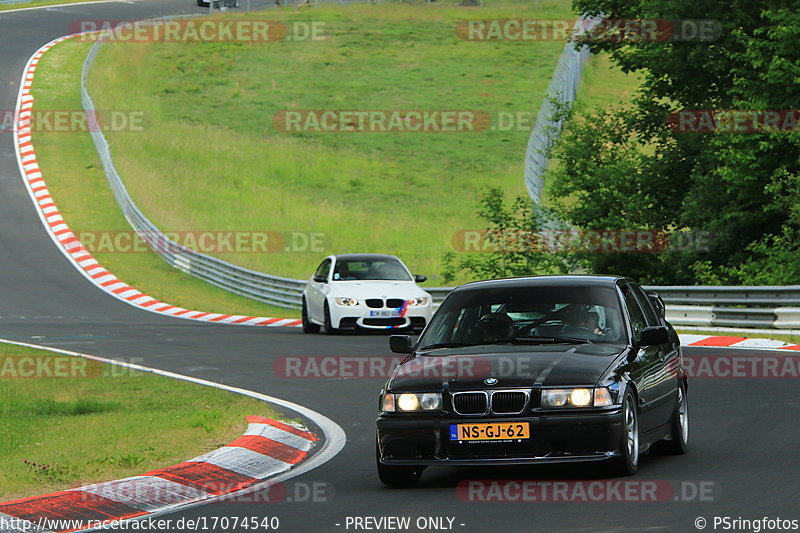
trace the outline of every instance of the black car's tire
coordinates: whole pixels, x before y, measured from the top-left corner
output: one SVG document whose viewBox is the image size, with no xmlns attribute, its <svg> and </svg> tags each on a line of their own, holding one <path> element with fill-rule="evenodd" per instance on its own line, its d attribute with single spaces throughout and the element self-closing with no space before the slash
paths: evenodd
<svg viewBox="0 0 800 533">
<path fill-rule="evenodd" d="M 670 439 L 654 443 L 651 449 L 651 453 L 658 455 L 679 455 L 687 453 L 689 422 L 689 408 L 686 388 L 684 384 L 680 384 L 678 388 L 678 401 L 671 420 Z"/>
<path fill-rule="evenodd" d="M 326 335 L 334 335 L 338 334 L 338 330 L 332 327 L 331 319 L 330 315 L 329 306 L 326 300 L 324 307 L 324 329 Z"/>
<path fill-rule="evenodd" d="M 637 407 L 636 401 L 634 396 L 629 390 L 624 397 L 622 407 L 622 431 L 619 452 L 619 457 L 615 458 L 612 467 L 611 471 L 613 475 L 622 476 L 632 476 L 637 472 L 639 463 L 639 425 Z"/>
<path fill-rule="evenodd" d="M 302 329 L 304 333 L 318 333 L 320 330 L 320 325 L 312 323 L 309 319 L 308 314 L 307 306 L 305 298 L 303 298 L 302 303 Z"/>
<path fill-rule="evenodd" d="M 385 485 L 392 487 L 411 487 L 416 485 L 420 479 L 423 468 L 415 466 L 388 466 L 380 463 L 380 454 L 377 448 L 376 442 L 376 463 L 379 479 Z"/>
</svg>

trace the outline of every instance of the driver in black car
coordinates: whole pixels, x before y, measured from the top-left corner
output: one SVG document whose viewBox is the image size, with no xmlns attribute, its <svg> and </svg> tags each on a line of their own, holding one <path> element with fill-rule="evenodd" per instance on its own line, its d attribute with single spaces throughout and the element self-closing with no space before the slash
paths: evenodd
<svg viewBox="0 0 800 533">
<path fill-rule="evenodd" d="M 488 313 L 483 315 L 471 330 L 471 335 L 474 343 L 489 343 L 508 339 L 512 339 L 515 335 L 516 329 L 513 321 L 506 313 Z"/>
<path fill-rule="evenodd" d="M 577 325 L 592 331 L 595 335 L 605 335 L 604 331 L 600 329 L 599 324 L 599 315 L 594 312 L 588 312 L 582 314 L 579 322 Z"/>
</svg>

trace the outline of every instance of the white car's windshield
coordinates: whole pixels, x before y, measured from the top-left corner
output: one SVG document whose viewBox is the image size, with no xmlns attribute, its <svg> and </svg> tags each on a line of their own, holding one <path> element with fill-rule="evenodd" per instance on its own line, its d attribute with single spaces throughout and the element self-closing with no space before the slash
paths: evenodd
<svg viewBox="0 0 800 533">
<path fill-rule="evenodd" d="M 342 259 L 337 260 L 332 279 L 338 281 L 375 280 L 400 281 L 411 281 L 412 279 L 409 273 L 398 260 L 391 258 L 381 258 L 379 259 L 355 260 Z"/>
</svg>

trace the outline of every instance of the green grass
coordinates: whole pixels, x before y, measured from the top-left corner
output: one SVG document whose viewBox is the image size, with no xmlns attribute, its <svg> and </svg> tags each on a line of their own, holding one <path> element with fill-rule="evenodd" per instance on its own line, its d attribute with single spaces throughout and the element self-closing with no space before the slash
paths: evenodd
<svg viewBox="0 0 800 533">
<path fill-rule="evenodd" d="M 581 108 L 583 113 L 600 111 L 612 105 L 629 104 L 632 100 L 641 83 L 641 76 L 634 74 L 625 74 L 611 62 L 610 58 L 607 54 L 591 55 L 585 67 L 581 85 L 576 104 Z"/>
<path fill-rule="evenodd" d="M 474 10 L 449 6 L 365 6 L 292 12 L 268 11 L 269 19 L 325 21 L 329 40 L 306 43 L 116 44 L 106 47 L 95 70 L 91 85 L 99 109 L 141 110 L 148 114 L 147 131 L 109 133 L 117 164 L 137 203 L 159 227 L 169 230 L 324 232 L 325 251 L 311 253 L 215 254 L 226 260 L 268 273 L 305 278 L 326 253 L 359 250 L 397 253 L 417 272 L 428 274 L 432 286 L 437 284 L 441 254 L 453 248 L 452 237 L 457 230 L 483 227 L 474 214 L 483 189 L 500 184 L 510 195 L 523 194 L 522 165 L 529 130 L 439 134 L 387 133 L 286 134 L 275 130 L 271 119 L 276 111 L 288 109 L 422 109 L 535 110 L 540 102 L 563 43 L 467 43 L 454 37 L 454 23 L 467 18 L 569 17 L 567 1 L 506 2 L 492 9 Z M 106 183 L 88 134 L 38 134 L 35 140 L 45 175 L 68 222 L 77 231 L 129 231 Z M 212 312 L 297 317 L 297 312 L 276 309 L 236 296 L 175 271 L 153 254 L 97 254 L 102 264 L 130 284 L 171 304 Z M 35 86 L 38 106 L 60 109 L 78 109 L 78 74 L 88 43 L 66 42 L 47 54 L 42 62 Z M 590 59 L 579 98 L 590 106 L 630 97 L 637 83 L 613 68 L 604 57 Z"/>
<path fill-rule="evenodd" d="M 130 232 L 131 228 L 122 214 L 110 190 L 98 156 L 88 132 L 40 132 L 32 134 L 38 160 L 49 188 L 63 216 L 74 232 Z M 258 316 L 299 317 L 298 311 L 277 308 L 224 291 L 174 269 L 155 253 L 96 253 L 95 256 L 102 265 L 122 280 L 140 290 L 170 304 L 200 311 Z M 59 45 L 47 53 L 39 64 L 33 87 L 36 110 L 80 110 L 80 75 L 82 64 L 92 43 L 70 40 Z"/>
<path fill-rule="evenodd" d="M 0 502 L 136 475 L 177 463 L 225 445 L 243 433 L 248 415 L 275 416 L 275 412 L 263 402 L 215 389 L 73 357 L 0 343 Z M 32 366 L 21 363 L 19 358 L 30 358 L 34 365 L 48 358 L 50 372 L 62 377 L 14 378 Z M 70 370 L 56 372 L 57 364 Z"/>
<path fill-rule="evenodd" d="M 326 253 L 352 251 L 397 253 L 417 272 L 427 274 L 435 286 L 443 253 L 452 249 L 452 237 L 459 230 L 483 227 L 474 212 L 485 188 L 499 185 L 511 195 L 524 194 L 523 159 L 530 128 L 461 133 L 283 133 L 275 128 L 272 117 L 281 110 L 430 110 L 537 111 L 564 43 L 558 42 L 466 42 L 455 35 L 456 22 L 469 18 L 571 18 L 567 0 L 544 0 L 537 2 L 489 2 L 483 11 L 437 3 L 429 6 L 388 4 L 326 7 L 303 11 L 269 11 L 267 17 L 287 22 L 309 20 L 326 22 L 326 39 L 317 42 L 235 43 L 118 43 L 105 47 L 90 82 L 99 109 L 114 109 L 123 101 L 125 108 L 145 111 L 150 119 L 145 133 L 111 133 L 110 138 L 119 170 L 138 205 L 161 229 L 322 232 L 327 236 L 324 253 L 217 254 L 224 259 L 257 270 L 292 277 L 306 277 Z"/>
</svg>

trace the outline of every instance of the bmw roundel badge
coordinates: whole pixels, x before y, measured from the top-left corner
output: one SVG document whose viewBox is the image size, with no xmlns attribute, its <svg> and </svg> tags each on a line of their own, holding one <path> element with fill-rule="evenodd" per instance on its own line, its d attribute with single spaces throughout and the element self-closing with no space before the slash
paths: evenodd
<svg viewBox="0 0 800 533">
<path fill-rule="evenodd" d="M 498 379 L 497 378 L 489 377 L 484 380 L 484 383 L 487 385 L 495 385 L 498 383 Z"/>
</svg>

